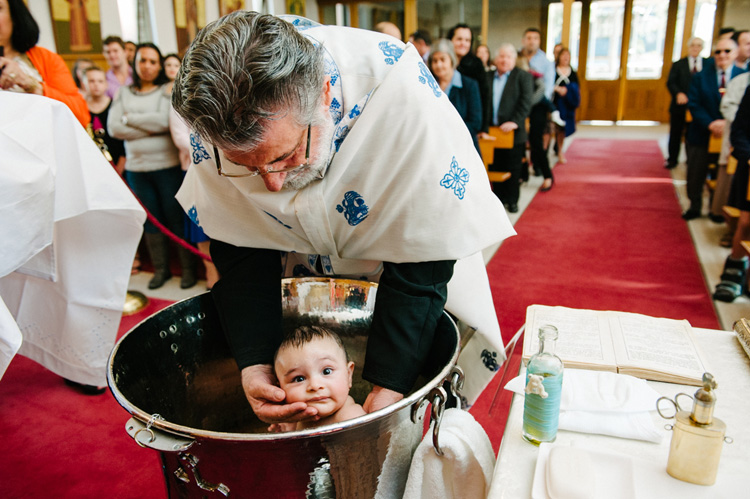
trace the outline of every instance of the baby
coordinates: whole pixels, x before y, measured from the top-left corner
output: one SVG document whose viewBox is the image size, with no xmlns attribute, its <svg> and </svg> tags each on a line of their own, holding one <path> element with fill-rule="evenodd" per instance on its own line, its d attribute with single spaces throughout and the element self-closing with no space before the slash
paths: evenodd
<svg viewBox="0 0 750 499">
<path fill-rule="evenodd" d="M 338 335 L 322 327 L 317 326 L 299 327 L 285 339 L 277 350 L 274 361 L 274 370 L 280 386 L 286 394 L 286 404 L 301 401 L 318 409 L 319 420 L 274 424 L 269 427 L 269 431 L 286 431 L 299 430 L 331 424 L 351 419 L 366 414 L 363 408 L 348 394 L 352 384 L 354 363 L 349 360 L 348 355 Z"/>
</svg>

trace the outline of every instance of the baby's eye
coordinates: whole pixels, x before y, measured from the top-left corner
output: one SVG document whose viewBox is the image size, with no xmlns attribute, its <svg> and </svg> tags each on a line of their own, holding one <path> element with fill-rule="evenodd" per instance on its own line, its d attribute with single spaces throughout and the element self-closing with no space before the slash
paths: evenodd
<svg viewBox="0 0 750 499">
<path fill-rule="evenodd" d="M 295 376 L 291 381 L 294 383 L 299 383 L 304 381 L 305 379 L 305 377 L 301 375 L 297 376 Z"/>
<path fill-rule="evenodd" d="M 329 375 L 333 373 L 333 369 L 331 368 L 324 368 L 322 372 L 325 375 Z"/>
</svg>

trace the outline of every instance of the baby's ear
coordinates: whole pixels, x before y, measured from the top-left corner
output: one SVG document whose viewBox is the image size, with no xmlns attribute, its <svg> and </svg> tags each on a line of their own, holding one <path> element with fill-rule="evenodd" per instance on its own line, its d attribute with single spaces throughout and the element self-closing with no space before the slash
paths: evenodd
<svg viewBox="0 0 750 499">
<path fill-rule="evenodd" d="M 350 361 L 347 365 L 348 372 L 349 388 L 351 388 L 353 383 L 353 373 L 355 365 L 354 362 Z"/>
</svg>

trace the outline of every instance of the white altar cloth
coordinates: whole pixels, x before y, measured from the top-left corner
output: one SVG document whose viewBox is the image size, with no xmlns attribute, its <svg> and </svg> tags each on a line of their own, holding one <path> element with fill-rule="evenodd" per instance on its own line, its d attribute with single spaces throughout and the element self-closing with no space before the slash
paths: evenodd
<svg viewBox="0 0 750 499">
<path fill-rule="evenodd" d="M 672 432 L 663 429 L 665 424 L 675 421 L 660 418 L 656 412 L 652 413 L 655 422 L 665 435 L 660 444 L 598 435 L 559 431 L 556 444 L 577 445 L 620 453 L 634 458 L 638 467 L 659 478 L 637 488 L 639 498 L 652 498 L 677 497 L 681 499 L 696 498 L 734 498 L 747 496 L 747 472 L 749 463 L 750 429 L 748 417 L 750 410 L 750 361 L 732 332 L 693 328 L 698 345 L 709 361 L 718 384 L 714 417 L 722 420 L 727 426 L 726 435 L 732 437 L 735 442 L 723 445 L 716 483 L 710 487 L 683 482 L 669 476 L 666 471 Z M 496 463 L 488 499 L 530 498 L 539 448 L 522 439 L 523 396 L 514 395 L 508 420 Z M 673 398 L 679 391 L 694 395 L 698 387 L 650 381 L 647 383 L 663 395 Z"/>
<path fill-rule="evenodd" d="M 0 92 L 0 239 L 3 243 L 0 247 L 0 377 L 17 352 L 38 362 L 57 374 L 80 383 L 99 386 L 106 385 L 106 363 L 114 343 L 121 316 L 134 255 L 141 236 L 145 213 L 126 186 L 66 106 L 52 99 L 18 93 Z"/>
</svg>

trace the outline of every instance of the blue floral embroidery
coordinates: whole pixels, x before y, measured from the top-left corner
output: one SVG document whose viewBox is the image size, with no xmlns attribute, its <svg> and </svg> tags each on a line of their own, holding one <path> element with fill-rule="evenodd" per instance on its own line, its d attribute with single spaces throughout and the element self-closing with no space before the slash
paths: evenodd
<svg viewBox="0 0 750 499">
<path fill-rule="evenodd" d="M 348 134 L 350 130 L 349 125 L 344 125 L 336 129 L 334 136 L 334 145 L 337 153 L 339 151 L 340 147 Z"/>
<path fill-rule="evenodd" d="M 205 159 L 209 159 L 211 158 L 206 149 L 203 145 L 199 134 L 195 133 L 190 133 L 190 142 L 192 149 L 193 164 L 197 164 Z"/>
<path fill-rule="evenodd" d="M 395 64 L 400 58 L 403 54 L 404 50 L 400 48 L 395 44 L 390 42 L 383 41 L 378 44 L 379 49 L 381 50 L 386 57 L 385 60 L 386 64 L 391 65 Z"/>
<path fill-rule="evenodd" d="M 492 372 L 496 372 L 500 369 L 496 359 L 498 353 L 484 349 L 481 354 L 482 361 L 485 366 Z"/>
<path fill-rule="evenodd" d="M 337 83 L 340 77 L 340 72 L 334 60 L 328 57 L 325 57 L 324 62 L 324 72 L 330 79 L 331 86 L 336 86 Z"/>
<path fill-rule="evenodd" d="M 469 180 L 469 172 L 464 168 L 460 168 L 454 156 L 451 163 L 449 173 L 445 174 L 439 184 L 447 189 L 453 189 L 454 193 L 459 199 L 463 199 L 466 191 L 466 185 Z"/>
<path fill-rule="evenodd" d="M 301 17 L 294 17 L 290 24 L 294 25 L 298 31 L 302 31 L 307 29 L 317 27 L 321 25 L 308 19 Z M 294 16 L 283 16 L 287 18 Z"/>
<path fill-rule="evenodd" d="M 329 107 L 329 112 L 332 118 L 335 125 L 338 125 L 342 118 L 342 111 L 340 102 L 335 98 L 333 98 L 331 103 Z"/>
<path fill-rule="evenodd" d="M 265 213 L 276 221 L 283 226 L 288 229 L 292 229 L 292 227 L 284 223 L 275 216 L 268 212 L 264 210 L 264 214 Z"/>
<path fill-rule="evenodd" d="M 354 191 L 349 191 L 345 193 L 344 198 L 340 204 L 336 206 L 336 210 L 340 213 L 343 213 L 349 225 L 353 226 L 357 225 L 366 219 L 369 213 L 369 209 L 361 195 Z"/>
<path fill-rule="evenodd" d="M 199 221 L 197 213 L 197 210 L 195 206 L 192 206 L 188 211 L 187 215 L 192 222 L 199 227 L 201 227 Z"/>
<path fill-rule="evenodd" d="M 421 75 L 418 79 L 422 84 L 427 84 L 432 90 L 435 96 L 439 98 L 443 93 L 438 84 L 431 73 L 423 62 L 419 62 L 419 66 Z"/>
<path fill-rule="evenodd" d="M 362 110 L 357 103 L 351 110 L 348 116 L 351 120 L 357 117 L 361 114 Z"/>
</svg>

